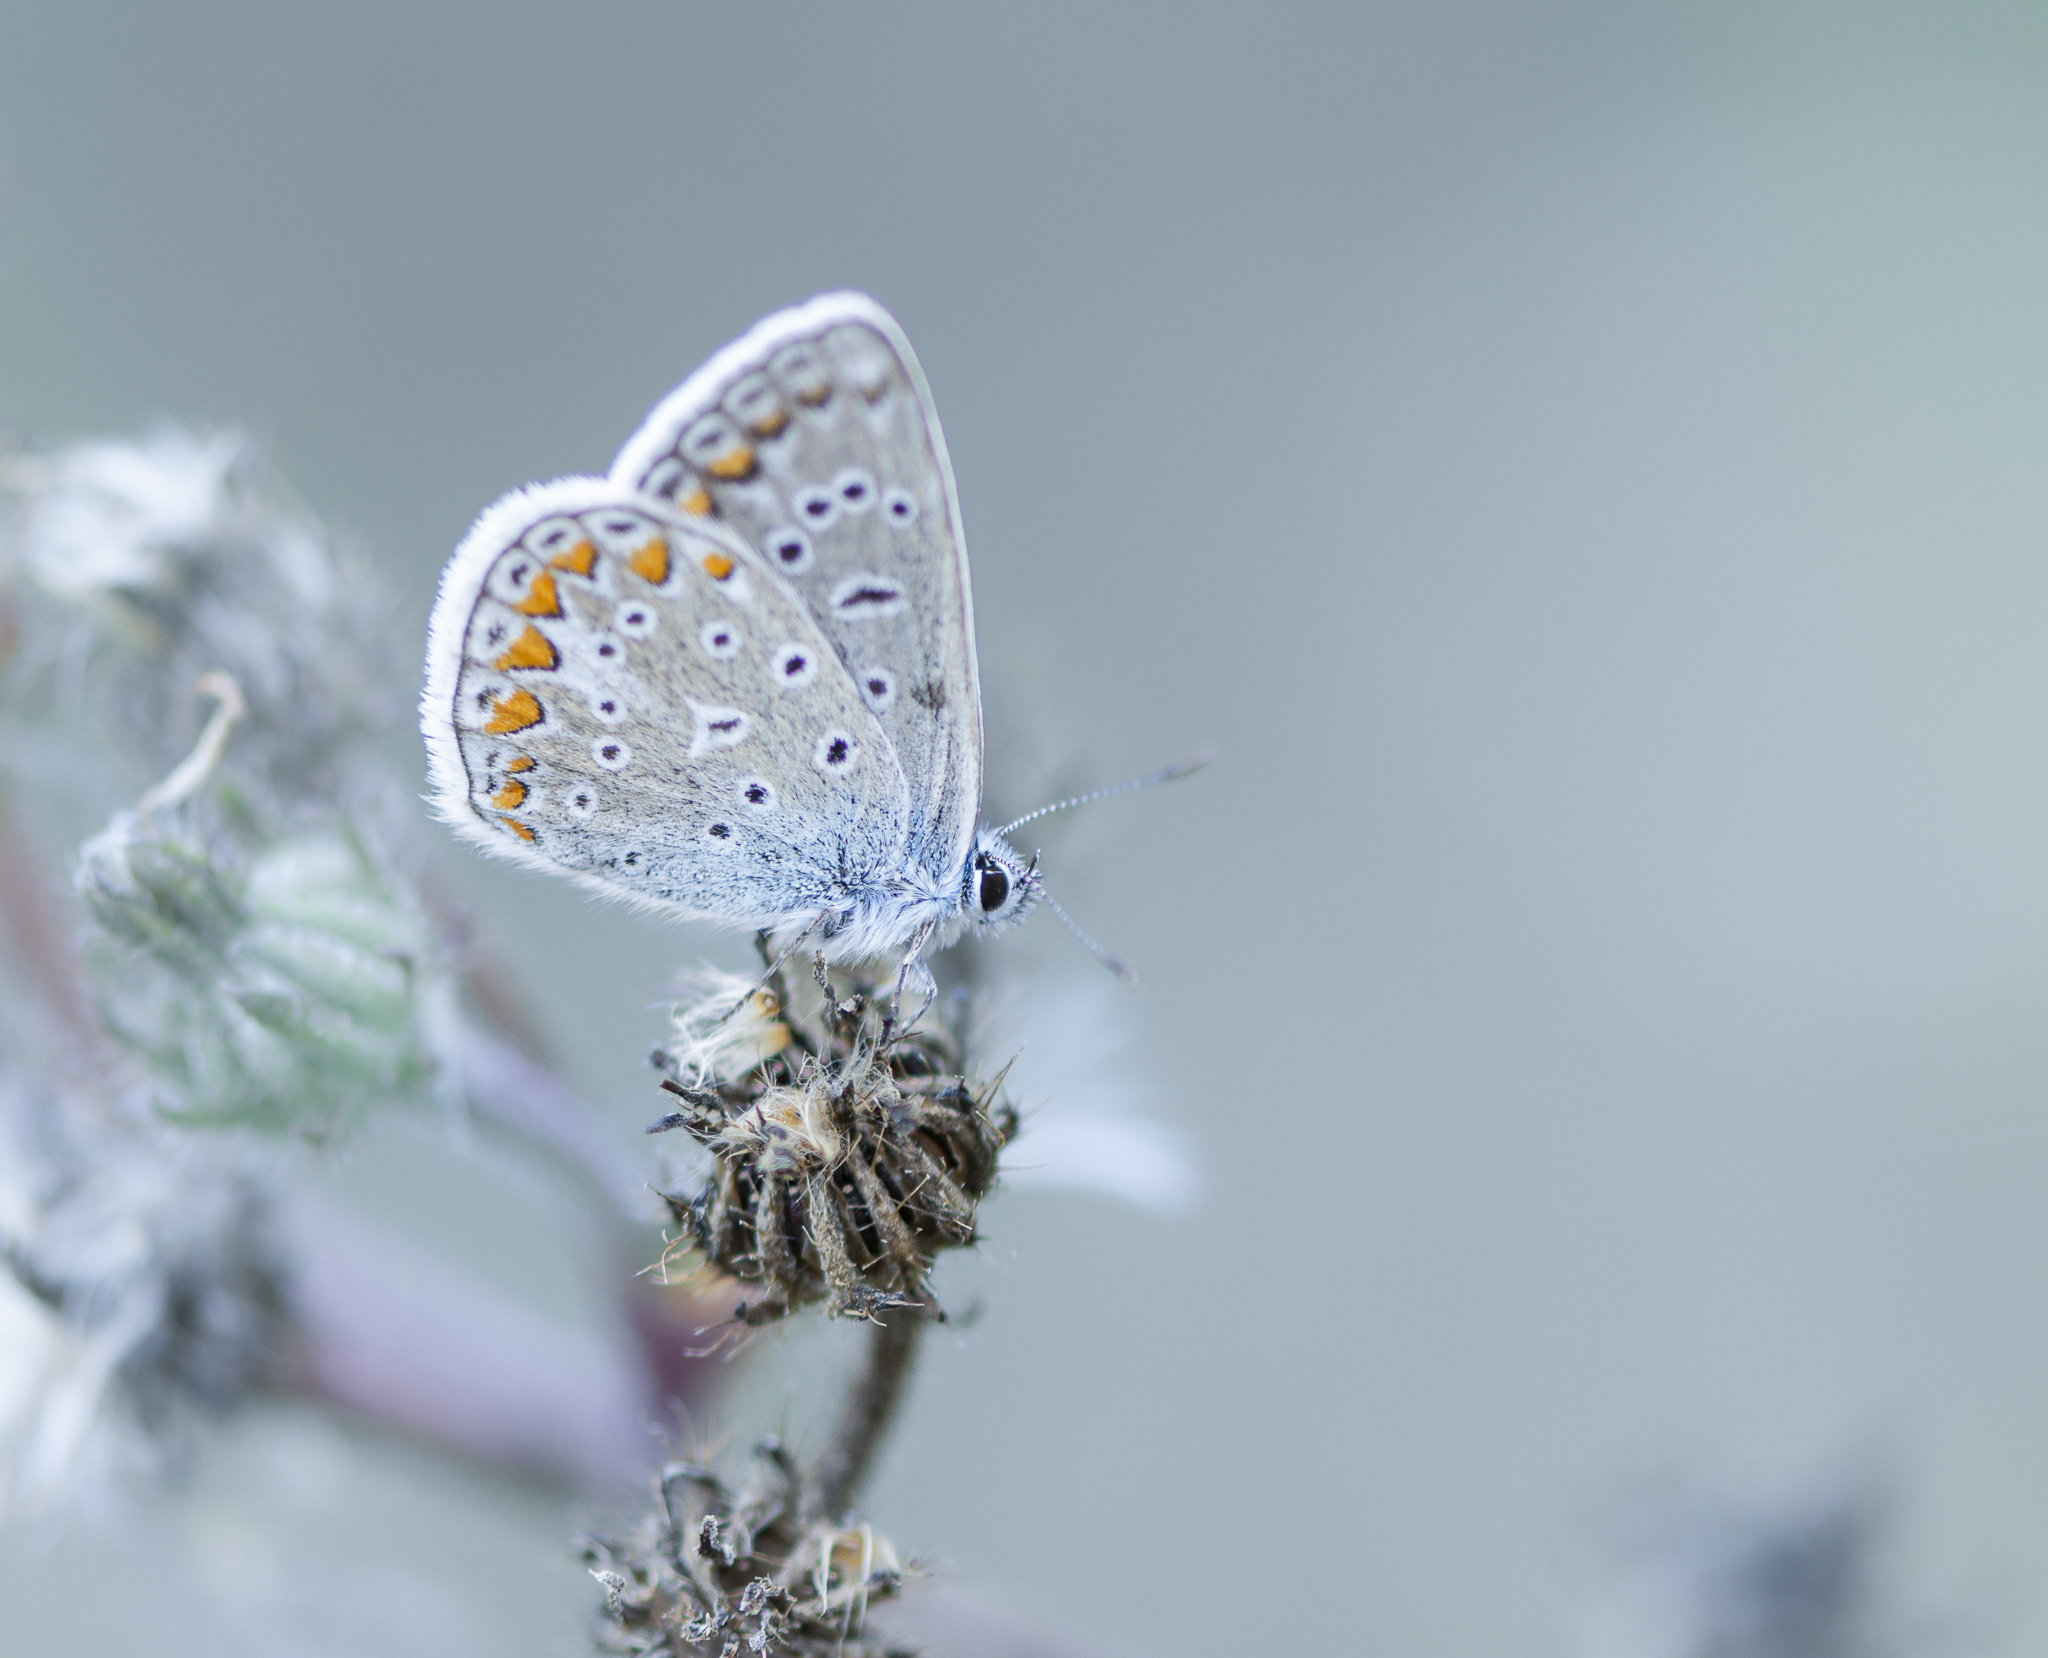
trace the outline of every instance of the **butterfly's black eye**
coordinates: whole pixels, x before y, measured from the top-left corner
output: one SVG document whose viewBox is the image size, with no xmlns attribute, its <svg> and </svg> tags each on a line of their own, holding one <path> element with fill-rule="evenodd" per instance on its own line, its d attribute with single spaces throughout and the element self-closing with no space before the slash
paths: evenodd
<svg viewBox="0 0 2048 1658">
<path fill-rule="evenodd" d="M 1007 872 L 993 864 L 987 864 L 978 871 L 977 900 L 984 914 L 993 914 L 1001 908 L 1009 896 L 1011 884 Z"/>
</svg>

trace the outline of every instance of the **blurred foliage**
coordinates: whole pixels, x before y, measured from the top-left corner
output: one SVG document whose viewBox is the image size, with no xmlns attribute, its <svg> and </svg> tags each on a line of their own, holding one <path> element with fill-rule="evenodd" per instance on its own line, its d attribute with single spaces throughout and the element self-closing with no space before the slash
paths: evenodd
<svg viewBox="0 0 2048 1658">
<path fill-rule="evenodd" d="M 369 1101 L 415 1096 L 434 1074 L 433 1040 L 446 989 L 429 967 L 430 941 L 415 909 L 345 823 L 336 819 L 275 840 L 242 865 L 177 830 L 154 831 L 123 821 L 82 849 L 78 888 L 100 933 L 95 983 L 107 1029 L 148 1064 L 156 1110 L 186 1124 L 236 1125 L 325 1141 L 351 1123 Z"/>
</svg>

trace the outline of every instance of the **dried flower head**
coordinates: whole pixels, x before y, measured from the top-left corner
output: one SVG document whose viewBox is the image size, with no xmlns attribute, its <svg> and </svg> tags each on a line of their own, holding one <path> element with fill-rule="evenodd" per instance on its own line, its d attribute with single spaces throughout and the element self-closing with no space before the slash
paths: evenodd
<svg viewBox="0 0 2048 1658">
<path fill-rule="evenodd" d="M 51 454 L 13 457 L 0 468 L 0 485 L 19 505 L 8 517 L 17 565 L 49 605 L 48 625 L 31 631 L 33 668 L 62 675 L 63 697 L 17 695 L 21 707 L 74 705 L 82 688 L 107 698 L 91 717 L 146 749 L 146 763 L 166 760 L 190 743 L 193 711 L 186 691 L 198 674 L 217 669 L 232 675 L 247 696 L 250 718 L 236 749 L 235 769 L 269 781 L 287 798 L 333 799 L 344 771 L 340 749 L 399 705 L 368 582 L 245 436 L 231 431 L 200 435 L 168 426 L 138 442 L 90 442 Z"/>
<path fill-rule="evenodd" d="M 671 1463 L 657 1477 L 655 1507 L 629 1537 L 585 1539 L 584 1559 L 608 1602 L 598 1633 L 599 1650 L 639 1658 L 739 1658 L 789 1654 L 799 1658 L 911 1658 L 908 1653 L 865 1637 L 867 1606 L 897 1593 L 906 1571 L 889 1542 L 867 1525 L 816 1516 L 816 1491 L 781 1444 L 771 1440 L 757 1447 L 745 1486 L 735 1494 L 709 1469 L 692 1463 Z"/>
<path fill-rule="evenodd" d="M 1000 1102 L 1000 1077 L 976 1090 L 965 1078 L 958 1001 L 945 1004 L 952 1014 L 902 1033 L 893 1029 L 877 986 L 818 968 L 808 984 L 778 969 L 763 988 L 735 1002 L 727 985 L 677 1021 L 693 1041 L 688 1060 L 656 1054 L 680 1107 L 649 1132 L 682 1128 L 712 1155 L 710 1170 L 695 1192 L 667 1196 L 673 1212 L 712 1266 L 763 1292 L 734 1311 L 743 1322 L 762 1323 L 822 1299 L 833 1313 L 868 1316 L 919 1297 L 938 1251 L 974 1242 L 976 1205 L 995 1182 L 998 1150 L 1015 1130 L 1015 1112 Z M 729 1013 L 744 1025 L 721 1045 L 716 1021 Z"/>
<path fill-rule="evenodd" d="M 285 1319 L 284 1269 L 260 1186 L 235 1143 L 132 1122 L 103 1121 L 97 1113 L 22 1086 L 0 1088 L 0 1513 L 38 1508 L 63 1495 L 88 1491 L 100 1479 L 177 1460 L 196 1425 L 231 1408 L 270 1371 L 282 1342 Z"/>
</svg>

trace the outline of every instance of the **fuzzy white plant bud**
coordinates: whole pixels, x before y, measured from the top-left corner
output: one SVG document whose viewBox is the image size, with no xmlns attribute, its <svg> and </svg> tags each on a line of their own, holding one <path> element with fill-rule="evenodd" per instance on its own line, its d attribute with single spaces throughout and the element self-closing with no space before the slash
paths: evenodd
<svg viewBox="0 0 2048 1658">
<path fill-rule="evenodd" d="M 155 1106 L 164 1117 L 192 1124 L 234 1125 L 325 1140 L 370 1101 L 410 1095 L 426 1084 L 452 1021 L 451 988 L 430 957 L 430 938 L 409 895 L 389 879 L 345 821 L 334 815 L 267 840 L 245 826 L 242 848 L 221 834 L 202 841 L 186 808 L 208 781 L 246 707 L 237 682 L 216 672 L 200 682 L 218 706 L 191 754 L 164 780 L 80 849 L 75 885 L 103 940 L 94 977 L 106 1028 L 147 1063 Z"/>
<path fill-rule="evenodd" d="M 174 829 L 161 831 L 126 816 L 81 850 L 78 886 L 88 912 L 105 936 L 97 982 L 107 1028 L 147 1063 L 156 1108 L 172 1120 L 288 1132 L 310 1140 L 329 1139 L 370 1103 L 418 1095 L 434 1075 L 433 1055 L 450 1016 L 450 987 L 436 968 L 421 920 L 342 823 L 314 825 L 267 845 L 238 867 Z"/>
<path fill-rule="evenodd" d="M 793 1037 L 778 996 L 756 980 L 705 966 L 685 974 L 677 989 L 682 999 L 673 1012 L 669 1053 L 680 1079 L 689 1087 L 721 1086 L 735 1081 L 789 1046 Z"/>
</svg>

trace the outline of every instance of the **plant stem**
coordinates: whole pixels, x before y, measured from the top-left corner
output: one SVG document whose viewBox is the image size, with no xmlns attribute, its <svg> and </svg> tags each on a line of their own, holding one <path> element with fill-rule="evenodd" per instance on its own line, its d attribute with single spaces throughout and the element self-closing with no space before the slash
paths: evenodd
<svg viewBox="0 0 2048 1658">
<path fill-rule="evenodd" d="M 876 1314 L 869 1340 L 866 1364 L 847 1395 L 833 1439 L 811 1473 L 810 1518 L 837 1518 L 853 1503 L 871 1473 L 880 1448 L 903 1397 L 928 1317 L 926 1309 L 905 1305 Z"/>
<path fill-rule="evenodd" d="M 60 1024 L 75 1042 L 88 1042 L 98 1035 L 98 1025 L 73 951 L 66 922 L 43 882 L 41 869 L 11 811 L 4 793 L 0 793 L 0 921 Z"/>
</svg>

